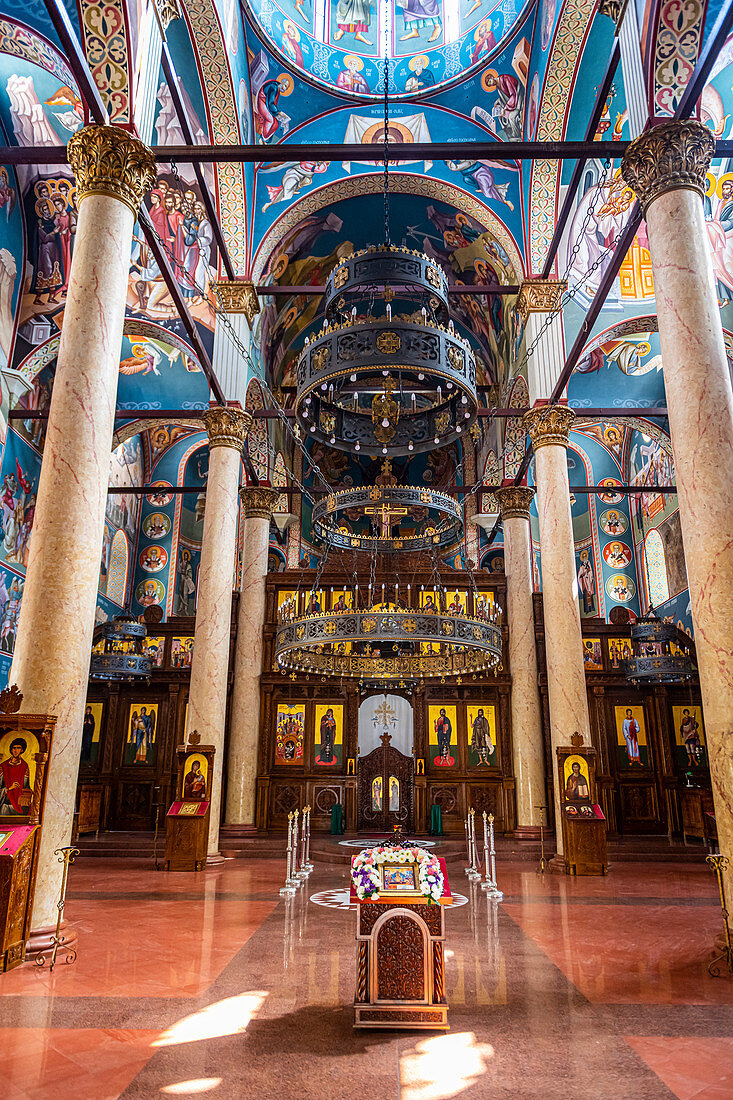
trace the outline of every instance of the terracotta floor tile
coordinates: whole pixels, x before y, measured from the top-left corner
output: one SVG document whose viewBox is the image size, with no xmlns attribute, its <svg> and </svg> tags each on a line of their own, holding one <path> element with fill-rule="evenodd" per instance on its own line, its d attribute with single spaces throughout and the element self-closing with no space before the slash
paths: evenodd
<svg viewBox="0 0 733 1100">
<path fill-rule="evenodd" d="M 673 1092 L 679 1100 L 729 1100 L 733 1095 L 733 1038 L 627 1037 L 627 1042 Z"/>
</svg>

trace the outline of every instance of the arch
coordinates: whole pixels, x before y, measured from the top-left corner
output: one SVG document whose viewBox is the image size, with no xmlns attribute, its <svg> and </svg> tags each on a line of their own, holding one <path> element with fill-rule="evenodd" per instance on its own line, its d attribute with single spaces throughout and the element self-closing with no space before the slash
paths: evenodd
<svg viewBox="0 0 733 1100">
<path fill-rule="evenodd" d="M 129 565 L 129 547 L 127 538 L 122 530 L 118 530 L 113 537 L 111 545 L 107 580 L 106 597 L 124 609 Z"/>
<path fill-rule="evenodd" d="M 381 174 L 371 173 L 351 178 L 347 177 L 315 189 L 281 215 L 263 238 L 254 257 L 252 278 L 254 282 L 261 282 L 270 259 L 284 237 L 302 220 L 344 199 L 383 192 L 383 178 Z M 524 265 L 520 250 L 513 236 L 502 220 L 481 200 L 455 185 L 444 180 L 401 172 L 390 173 L 390 192 L 412 194 L 434 199 L 455 207 L 476 220 L 489 231 L 508 254 L 517 283 L 523 280 Z"/>
<path fill-rule="evenodd" d="M 644 541 L 644 562 L 646 582 L 649 603 L 656 607 L 670 599 L 668 577 L 664 545 L 658 530 L 656 528 L 649 531 Z"/>
</svg>

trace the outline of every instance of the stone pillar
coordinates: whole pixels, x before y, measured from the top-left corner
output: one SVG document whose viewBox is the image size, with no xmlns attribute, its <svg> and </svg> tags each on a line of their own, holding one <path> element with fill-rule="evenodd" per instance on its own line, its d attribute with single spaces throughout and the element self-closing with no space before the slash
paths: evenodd
<svg viewBox="0 0 733 1100">
<path fill-rule="evenodd" d="M 225 819 L 228 824 L 254 826 L 256 785 L 260 723 L 260 678 L 262 673 L 263 637 L 270 521 L 280 493 L 268 487 L 248 487 L 240 490 L 245 512 L 245 523 L 242 582 L 239 604 L 237 637 L 234 666 L 234 682 L 229 727 L 229 742 L 227 764 L 227 794 Z"/>
<path fill-rule="evenodd" d="M 78 224 L 38 490 L 35 518 L 10 682 L 16 682 L 24 696 L 23 711 L 58 715 L 50 762 L 32 926 L 39 933 L 55 924 L 62 870 L 53 849 L 70 844 L 99 573 L 133 224 L 145 191 L 155 184 L 155 163 L 149 148 L 126 132 L 113 126 L 88 126 L 78 131 L 68 143 L 68 159 L 77 181 Z"/>
<path fill-rule="evenodd" d="M 577 597 L 577 581 L 567 465 L 567 444 L 574 413 L 565 405 L 536 406 L 525 415 L 525 423 L 534 448 L 539 518 L 546 656 L 551 737 L 551 754 L 555 813 L 556 849 L 559 856 L 563 852 L 556 747 L 569 744 L 573 732 L 579 732 L 587 745 L 591 743 L 582 643 L 580 612 Z"/>
<path fill-rule="evenodd" d="M 720 852 L 733 861 L 733 396 L 702 201 L 715 142 L 708 128 L 697 122 L 667 122 L 652 128 L 632 143 L 622 161 L 622 176 L 636 193 L 645 214 L 649 236 L 665 384 L 681 524 L 690 592 L 699 674 L 715 804 Z M 729 871 L 728 890 L 733 885 Z"/>
<path fill-rule="evenodd" d="M 241 465 L 241 451 L 252 420 L 248 414 L 234 407 L 218 406 L 204 414 L 210 453 L 202 541 L 201 560 L 198 580 L 194 651 L 191 669 L 187 732 L 198 731 L 202 743 L 216 746 L 212 783 L 209 840 L 209 858 L 217 858 L 218 850 L 226 713 L 232 601 L 238 518 L 238 493 Z"/>
<path fill-rule="evenodd" d="M 545 772 L 545 757 L 534 625 L 531 544 L 529 518 L 530 505 L 535 494 L 534 488 L 508 486 L 495 491 L 502 516 L 507 584 L 508 655 L 512 680 L 511 693 L 512 734 L 516 800 L 516 819 L 515 838 L 532 839 L 538 837 L 543 817 L 538 807 L 546 803 Z"/>
</svg>

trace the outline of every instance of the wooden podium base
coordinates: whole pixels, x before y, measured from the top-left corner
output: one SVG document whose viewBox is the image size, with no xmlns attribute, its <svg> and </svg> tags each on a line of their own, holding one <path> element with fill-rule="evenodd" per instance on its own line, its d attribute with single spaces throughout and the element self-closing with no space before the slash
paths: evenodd
<svg viewBox="0 0 733 1100">
<path fill-rule="evenodd" d="M 355 1005 L 355 1028 L 385 1028 L 390 1030 L 397 1029 L 424 1029 L 434 1031 L 440 1030 L 447 1031 L 449 1027 L 447 1016 L 448 1005 L 437 1005 L 429 1007 L 400 1004 L 380 1004 L 376 1006 L 365 1006 Z"/>
</svg>

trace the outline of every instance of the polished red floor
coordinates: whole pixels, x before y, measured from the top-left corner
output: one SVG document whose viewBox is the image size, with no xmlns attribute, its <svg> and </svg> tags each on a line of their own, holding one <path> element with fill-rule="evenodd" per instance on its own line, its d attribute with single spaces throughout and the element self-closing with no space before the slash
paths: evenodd
<svg viewBox="0 0 733 1100">
<path fill-rule="evenodd" d="M 293 903 L 280 901 L 282 861 L 236 859 L 197 875 L 156 873 L 145 861 L 80 859 L 71 871 L 67 915 L 78 931 L 78 960 L 71 966 L 59 962 L 53 974 L 26 966 L 0 977 L 0 1034 L 2 1045 L 2 1100 L 99 1100 L 103 1098 L 204 1097 L 214 1100 L 355 1100 L 362 1096 L 403 1100 L 562 1098 L 604 1100 L 733 1100 L 733 976 L 709 977 L 710 945 L 722 927 L 714 879 L 704 863 L 617 864 L 607 879 L 538 875 L 531 864 L 499 865 L 504 901 L 497 906 L 468 884 L 460 864 L 449 864 L 454 887 L 469 903 L 449 911 L 446 974 L 451 1030 L 448 1034 L 353 1032 L 354 917 L 332 892 L 330 908 L 308 900 L 315 894 L 346 889 L 346 865 L 319 866 Z"/>
</svg>

